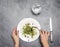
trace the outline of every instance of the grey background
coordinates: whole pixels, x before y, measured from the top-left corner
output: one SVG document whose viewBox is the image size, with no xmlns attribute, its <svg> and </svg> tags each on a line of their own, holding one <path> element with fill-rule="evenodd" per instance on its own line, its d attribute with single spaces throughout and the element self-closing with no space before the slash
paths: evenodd
<svg viewBox="0 0 60 47">
<path fill-rule="evenodd" d="M 53 36 L 54 42 L 53 43 L 49 43 L 50 47 L 60 47 L 60 0 L 0 0 L 0 47 L 13 47 L 14 44 L 12 39 L 11 36 L 12 29 L 17 26 L 20 20 L 27 17 L 35 18 L 40 24 L 42 29 L 48 30 L 49 32 L 49 17 L 52 17 L 53 23 Z M 21 47 L 41 47 L 41 43 L 40 45 L 39 40 L 38 38 L 36 41 L 29 43 L 25 42 L 21 40 L 20 39 L 20 43 Z M 36 3 L 36 2 L 40 4 L 42 8 L 42 10 L 40 14 L 40 15 L 37 16 L 32 14 L 31 11 L 31 9 L 32 5 Z"/>
</svg>

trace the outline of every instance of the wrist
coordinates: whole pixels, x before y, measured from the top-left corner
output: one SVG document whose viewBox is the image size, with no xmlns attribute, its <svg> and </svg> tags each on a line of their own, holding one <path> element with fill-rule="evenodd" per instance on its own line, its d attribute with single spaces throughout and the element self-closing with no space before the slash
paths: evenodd
<svg viewBox="0 0 60 47">
<path fill-rule="evenodd" d="M 45 43 L 44 42 L 43 47 L 49 47 L 49 43 L 47 43 L 49 42 Z"/>
<path fill-rule="evenodd" d="M 13 44 L 16 46 L 14 47 L 19 47 L 19 44 L 17 43 Z"/>
<path fill-rule="evenodd" d="M 19 39 L 17 42 L 15 39 L 15 44 L 19 44 Z"/>
<path fill-rule="evenodd" d="M 15 42 L 15 45 L 19 45 L 19 42 Z"/>
</svg>

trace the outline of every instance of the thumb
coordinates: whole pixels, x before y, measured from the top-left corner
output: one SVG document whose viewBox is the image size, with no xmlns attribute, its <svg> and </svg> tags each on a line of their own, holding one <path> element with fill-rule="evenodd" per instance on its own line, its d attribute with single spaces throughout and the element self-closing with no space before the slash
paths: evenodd
<svg viewBox="0 0 60 47">
<path fill-rule="evenodd" d="M 17 36 L 19 36 L 19 31 L 17 31 Z"/>
</svg>

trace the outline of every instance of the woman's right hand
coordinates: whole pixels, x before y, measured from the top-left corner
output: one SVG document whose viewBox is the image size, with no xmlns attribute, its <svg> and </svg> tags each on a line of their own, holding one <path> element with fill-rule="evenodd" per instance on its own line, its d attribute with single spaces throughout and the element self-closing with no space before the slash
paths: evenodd
<svg viewBox="0 0 60 47">
<path fill-rule="evenodd" d="M 44 47 L 49 47 L 48 40 L 50 34 L 51 33 L 43 30 L 40 31 L 40 36 L 41 42 L 43 46 Z"/>
</svg>

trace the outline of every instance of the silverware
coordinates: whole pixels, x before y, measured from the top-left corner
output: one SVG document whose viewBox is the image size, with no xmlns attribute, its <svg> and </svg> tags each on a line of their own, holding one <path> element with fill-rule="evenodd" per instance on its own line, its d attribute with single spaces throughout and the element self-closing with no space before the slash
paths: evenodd
<svg viewBox="0 0 60 47">
<path fill-rule="evenodd" d="M 53 34 L 52 27 L 52 18 L 50 16 L 50 38 L 52 43 L 53 41 L 53 35 L 52 32 Z"/>
</svg>

